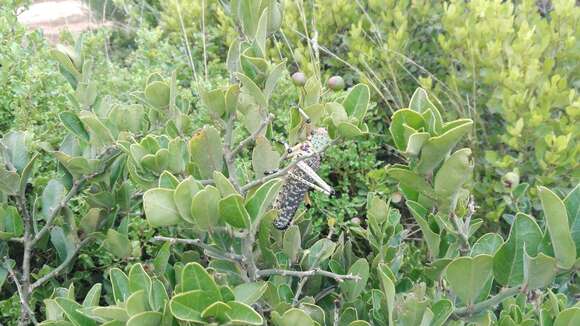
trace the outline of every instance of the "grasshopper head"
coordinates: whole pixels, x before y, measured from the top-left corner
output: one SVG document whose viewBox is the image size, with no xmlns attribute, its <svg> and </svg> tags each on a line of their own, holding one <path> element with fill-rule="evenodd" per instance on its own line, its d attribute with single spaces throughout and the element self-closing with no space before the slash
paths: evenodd
<svg viewBox="0 0 580 326">
<path fill-rule="evenodd" d="M 323 150 L 325 146 L 329 144 L 331 140 L 325 128 L 317 128 L 312 131 L 312 132 L 309 138 L 310 141 L 313 147 L 314 151 L 319 152 Z"/>
</svg>

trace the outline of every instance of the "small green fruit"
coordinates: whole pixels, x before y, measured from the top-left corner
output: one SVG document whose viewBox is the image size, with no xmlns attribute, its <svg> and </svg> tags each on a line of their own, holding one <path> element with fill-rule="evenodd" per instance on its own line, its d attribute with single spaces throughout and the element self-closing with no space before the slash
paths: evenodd
<svg viewBox="0 0 580 326">
<path fill-rule="evenodd" d="M 515 172 L 507 172 L 502 178 L 502 182 L 505 187 L 510 190 L 514 189 L 519 185 L 520 179 L 519 175 Z"/>
<path fill-rule="evenodd" d="M 338 91 L 344 89 L 345 85 L 344 79 L 340 76 L 333 76 L 328 79 L 327 84 L 328 88 L 329 88 L 334 91 Z"/>
<path fill-rule="evenodd" d="M 300 72 L 296 72 L 291 76 L 293 81 L 294 85 L 301 87 L 303 87 L 306 83 L 306 77 L 304 73 Z"/>
</svg>

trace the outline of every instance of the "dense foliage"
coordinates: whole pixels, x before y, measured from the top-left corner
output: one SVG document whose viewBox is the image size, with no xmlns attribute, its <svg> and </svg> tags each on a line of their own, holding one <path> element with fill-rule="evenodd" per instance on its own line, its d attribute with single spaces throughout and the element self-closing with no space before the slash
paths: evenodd
<svg viewBox="0 0 580 326">
<path fill-rule="evenodd" d="M 28 31 L 16 18 L 25 2 L 10 0 L 0 8 L 0 323 L 58 325 L 417 325 L 573 325 L 580 323 L 580 208 L 579 165 L 578 25 L 580 10 L 573 0 L 535 1 L 378 1 L 372 0 L 88 1 L 96 10 L 123 27 L 106 27 L 78 36 L 63 33 L 60 45 L 49 45 L 40 31 Z M 316 172 L 335 192 L 311 192 L 287 229 L 279 230 L 272 224 L 279 216 L 280 202 L 295 200 L 283 186 L 296 178 L 295 170 L 319 155 L 323 164 Z M 312 145 L 322 127 L 328 139 Z M 309 178 L 305 187 L 325 187 Z M 281 143 L 298 146 L 290 153 Z"/>
</svg>

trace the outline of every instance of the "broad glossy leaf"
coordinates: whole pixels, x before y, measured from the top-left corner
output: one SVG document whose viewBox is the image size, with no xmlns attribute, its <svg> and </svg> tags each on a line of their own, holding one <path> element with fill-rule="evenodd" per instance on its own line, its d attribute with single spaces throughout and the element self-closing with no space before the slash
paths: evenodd
<svg viewBox="0 0 580 326">
<path fill-rule="evenodd" d="M 164 108 L 168 106 L 170 101 L 170 89 L 169 85 L 165 82 L 159 81 L 153 81 L 147 85 L 144 92 L 145 96 L 149 103 L 151 103 L 154 107 L 159 108 Z"/>
<path fill-rule="evenodd" d="M 59 117 L 64 126 L 78 137 L 86 141 L 90 141 L 90 137 L 82 122 L 75 113 L 68 112 L 60 112 Z"/>
<path fill-rule="evenodd" d="M 572 239 L 573 239 L 575 244 L 576 250 L 576 256 L 580 258 L 580 183 L 565 197 L 564 201 L 567 211 Z"/>
<path fill-rule="evenodd" d="M 251 224 L 250 220 L 250 216 L 247 211 L 243 204 L 243 197 L 238 194 L 232 194 L 220 200 L 219 205 L 219 211 L 221 218 L 225 220 L 229 224 L 234 227 L 244 229 L 249 228 Z"/>
<path fill-rule="evenodd" d="M 191 158 L 196 164 L 202 178 L 209 179 L 213 177 L 213 171 L 223 171 L 223 163 L 224 157 L 222 140 L 219 131 L 213 127 L 207 127 L 207 126 L 202 129 L 193 135 L 189 143 Z"/>
<path fill-rule="evenodd" d="M 30 135 L 25 132 L 19 131 L 12 131 L 5 134 L 1 140 L 0 140 L 4 146 L 3 157 L 9 161 L 16 169 L 19 172 L 23 170 L 27 164 L 29 160 L 29 156 L 28 149 Z"/>
<path fill-rule="evenodd" d="M 420 159 L 417 165 L 417 171 L 424 175 L 429 174 L 439 165 L 458 142 L 472 129 L 473 121 L 469 119 L 463 119 L 461 124 L 439 136 L 429 138 L 424 144 L 420 155 Z"/>
<path fill-rule="evenodd" d="M 112 268 L 109 273 L 112 287 L 113 291 L 113 295 L 115 302 L 120 303 L 126 301 L 130 294 L 129 285 L 129 281 L 127 276 L 124 272 L 117 268 Z"/>
<path fill-rule="evenodd" d="M 353 301 L 357 299 L 361 294 L 366 287 L 367 282 L 369 277 L 369 265 L 366 259 L 360 257 L 349 269 L 348 274 L 353 275 L 359 276 L 361 280 L 347 280 L 340 283 L 340 289 L 346 300 Z"/>
<path fill-rule="evenodd" d="M 266 172 L 272 171 L 278 168 L 280 160 L 281 155 L 276 151 L 275 151 L 270 143 L 266 138 L 262 136 L 257 136 L 255 143 L 256 143 L 252 153 L 252 166 L 257 178 L 260 178 L 264 176 Z"/>
<path fill-rule="evenodd" d="M 524 246 L 529 255 L 536 256 L 538 247 L 542 239 L 542 233 L 536 222 L 529 216 L 522 213 L 518 213 L 511 227 L 509 238 L 500 248 L 495 255 L 493 266 L 495 279 L 501 284 L 505 286 L 516 286 L 521 284 L 524 279 L 523 270 Z"/>
<path fill-rule="evenodd" d="M 126 234 L 120 233 L 113 229 L 108 229 L 107 232 L 106 238 L 103 244 L 105 248 L 119 258 L 125 258 L 131 254 L 131 244 Z"/>
<path fill-rule="evenodd" d="M 19 213 L 15 206 L 0 206 L 0 240 L 7 240 L 13 237 L 18 237 L 22 235 L 24 231 L 24 224 L 22 218 Z"/>
<path fill-rule="evenodd" d="M 271 206 L 279 192 L 282 185 L 282 181 L 277 178 L 268 181 L 260 186 L 250 197 L 246 199 L 245 206 L 246 209 L 249 214 L 250 218 L 253 222 L 262 217 L 264 213 L 269 210 Z"/>
<path fill-rule="evenodd" d="M 231 182 L 220 172 L 218 171 L 214 171 L 213 178 L 215 186 L 218 188 L 222 197 L 225 197 L 232 194 L 237 194 L 237 192 L 235 188 Z"/>
<path fill-rule="evenodd" d="M 252 98 L 257 105 L 263 108 L 268 108 L 268 100 L 266 96 L 258 86 L 247 76 L 241 73 L 235 73 L 236 77 L 240 80 L 243 86 L 246 91 Z"/>
<path fill-rule="evenodd" d="M 207 297 L 206 293 L 201 290 L 194 290 L 192 291 L 185 292 L 174 295 L 169 304 L 172 315 L 176 318 L 180 320 L 200 323 L 204 323 L 201 314 L 202 311 L 214 302 L 214 301 Z"/>
<path fill-rule="evenodd" d="M 243 303 L 235 301 L 230 301 L 226 304 L 233 309 L 227 313 L 231 323 L 235 325 L 262 325 L 264 321 L 261 315 L 256 312 L 252 307 Z"/>
<path fill-rule="evenodd" d="M 201 91 L 201 98 L 202 102 L 208 109 L 208 110 L 213 117 L 218 118 L 222 117 L 226 110 L 226 103 L 225 94 L 224 90 L 218 88 L 210 91 Z"/>
<path fill-rule="evenodd" d="M 234 296 L 236 301 L 247 304 L 247 305 L 251 305 L 258 301 L 263 295 L 266 291 L 269 284 L 263 281 L 258 282 L 244 283 L 237 286 L 233 289 Z"/>
<path fill-rule="evenodd" d="M 527 286 L 526 289 L 533 290 L 549 286 L 553 281 L 557 270 L 556 263 L 556 259 L 548 256 L 543 253 L 539 253 L 536 257 L 531 257 L 526 253 L 524 253 L 524 282 Z"/>
<path fill-rule="evenodd" d="M 296 225 L 292 225 L 284 232 L 283 241 L 283 251 L 287 256 L 290 262 L 294 263 L 297 260 L 299 252 L 301 251 L 301 235 L 299 227 Z"/>
<path fill-rule="evenodd" d="M 98 306 L 100 298 L 102 288 L 102 284 L 100 283 L 95 283 L 88 292 L 84 299 L 82 303 L 83 307 L 89 307 Z"/>
<path fill-rule="evenodd" d="M 558 265 L 564 269 L 568 269 L 572 267 L 576 260 L 576 248 L 569 228 L 567 211 L 563 201 L 549 189 L 544 187 L 539 187 L 539 194 L 545 216 L 547 226 Z"/>
<path fill-rule="evenodd" d="M 471 149 L 465 148 L 457 151 L 448 158 L 446 159 L 441 167 L 437 172 L 434 183 L 434 189 L 439 201 L 439 208 L 444 214 L 455 211 L 457 201 L 457 197 L 460 191 L 471 177 L 474 168 L 474 164 L 471 158 Z"/>
<path fill-rule="evenodd" d="M 66 190 L 63 184 L 59 180 L 53 179 L 49 181 L 42 194 L 41 200 L 42 204 L 42 215 L 46 218 L 52 215 L 59 206 L 61 202 L 66 196 Z"/>
<path fill-rule="evenodd" d="M 554 323 L 554 326 L 574 326 L 580 324 L 580 307 L 571 307 L 560 312 L 557 317 Z"/>
<path fill-rule="evenodd" d="M 402 109 L 395 112 L 392 117 L 392 121 L 389 130 L 390 132 L 396 147 L 401 151 L 405 150 L 407 146 L 408 138 L 411 135 L 406 135 L 405 130 L 405 125 L 419 131 L 427 126 L 422 116 L 418 113 L 414 111 L 407 109 Z"/>
<path fill-rule="evenodd" d="M 276 325 L 281 326 L 294 326 L 298 325 L 309 326 L 315 326 L 315 323 L 306 312 L 296 308 L 288 309 L 281 317 L 277 312 L 271 316 Z"/>
<path fill-rule="evenodd" d="M 198 263 L 192 262 L 194 263 L 188 263 L 183 269 L 181 275 L 181 283 L 183 291 L 200 290 L 204 290 L 205 296 L 209 299 L 213 301 L 217 301 L 221 300 L 221 295 L 218 287 L 213 279 L 202 266 Z"/>
<path fill-rule="evenodd" d="M 152 282 L 150 277 L 145 271 L 141 263 L 136 263 L 138 264 L 133 265 L 129 272 L 129 289 L 131 293 L 138 292 L 136 291 L 144 290 L 146 294 L 150 292 Z"/>
<path fill-rule="evenodd" d="M 143 204 L 145 215 L 150 225 L 154 227 L 173 225 L 180 223 L 180 214 L 174 201 L 174 190 L 162 188 L 154 188 L 146 191 L 143 196 Z"/>
<path fill-rule="evenodd" d="M 183 180 L 176 188 L 173 194 L 173 198 L 178 212 L 182 219 L 190 223 L 195 223 L 193 218 L 192 211 L 192 206 L 193 198 L 203 187 L 201 183 L 189 176 L 189 177 Z"/>
<path fill-rule="evenodd" d="M 433 319 L 430 324 L 432 326 L 439 326 L 446 325 L 446 323 L 453 311 L 453 304 L 450 300 L 446 299 L 441 299 L 433 304 L 431 308 L 433 315 Z"/>
<path fill-rule="evenodd" d="M 368 106 L 370 98 L 370 91 L 368 86 L 364 84 L 358 84 L 351 88 L 346 98 L 342 103 L 349 117 L 353 117 L 361 121 L 364 119 Z"/>
<path fill-rule="evenodd" d="M 501 246 L 504 242 L 502 237 L 497 233 L 487 233 L 480 237 L 471 248 L 470 256 L 476 256 L 482 254 L 486 254 L 494 256 L 497 251 Z"/>
<path fill-rule="evenodd" d="M 3 192 L 9 195 L 13 195 L 18 192 L 19 188 L 20 177 L 16 171 L 8 171 L 2 166 L 0 166 L 0 192 Z"/>
<path fill-rule="evenodd" d="M 212 186 L 207 186 L 195 194 L 192 201 L 191 214 L 192 215 L 197 228 L 201 230 L 205 230 L 217 224 L 220 218 L 219 206 L 220 198 L 220 193 L 218 189 Z"/>
<path fill-rule="evenodd" d="M 150 310 L 148 296 L 146 290 L 139 290 L 139 291 L 132 293 L 129 297 L 126 302 L 126 309 L 129 316 L 134 316 L 143 312 Z"/>
<path fill-rule="evenodd" d="M 439 234 L 435 233 L 431 228 L 426 218 L 428 211 L 427 209 L 418 203 L 413 201 L 406 201 L 406 204 L 414 218 L 415 218 L 419 226 L 427 244 L 431 257 L 435 258 L 439 257 L 439 248 L 441 240 Z"/>
<path fill-rule="evenodd" d="M 453 260 L 447 267 L 446 278 L 453 292 L 466 304 L 473 304 L 482 291 L 489 278 L 492 277 L 493 257 L 489 255 L 479 255 L 475 257 L 460 257 Z"/>
<path fill-rule="evenodd" d="M 135 315 L 130 318 L 127 322 L 126 326 L 157 326 L 161 324 L 162 315 L 160 312 L 146 311 L 148 312 L 143 312 Z"/>
<path fill-rule="evenodd" d="M 58 297 L 54 299 L 56 303 L 61 309 L 67 318 L 68 319 L 77 325 L 89 326 L 96 325 L 96 322 L 83 314 L 76 310 L 82 308 L 82 306 L 74 301 L 68 298 L 62 297 Z"/>
</svg>

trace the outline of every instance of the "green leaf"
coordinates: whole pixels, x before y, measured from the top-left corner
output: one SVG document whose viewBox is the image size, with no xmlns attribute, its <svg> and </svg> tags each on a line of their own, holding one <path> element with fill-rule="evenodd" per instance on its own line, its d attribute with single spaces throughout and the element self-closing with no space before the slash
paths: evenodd
<svg viewBox="0 0 580 326">
<path fill-rule="evenodd" d="M 173 225 L 180 223 L 180 214 L 174 201 L 174 190 L 162 188 L 154 188 L 146 191 L 143 195 L 143 204 L 145 215 L 150 225 L 154 227 Z"/>
<path fill-rule="evenodd" d="M 269 75 L 265 83 L 264 92 L 265 97 L 269 100 L 278 82 L 278 81 L 282 76 L 285 71 L 286 63 L 285 59 L 283 61 L 277 64 L 269 73 Z"/>
<path fill-rule="evenodd" d="M 495 279 L 501 284 L 505 286 L 516 286 L 521 284 L 524 279 L 523 268 L 524 256 L 524 246 L 529 255 L 535 256 L 538 251 L 537 249 L 542 239 L 542 233 L 536 222 L 529 216 L 522 213 L 518 213 L 511 227 L 509 238 L 500 248 L 495 255 L 493 266 Z"/>
<path fill-rule="evenodd" d="M 569 269 L 574 265 L 576 258 L 576 248 L 569 228 L 567 211 L 563 201 L 559 197 L 546 187 L 539 187 L 538 189 L 545 217 L 548 230 L 551 240 L 558 266 L 564 269 Z"/>
<path fill-rule="evenodd" d="M 201 183 L 193 179 L 193 177 L 189 176 L 180 183 L 175 189 L 173 195 L 173 199 L 178 212 L 182 219 L 190 223 L 195 223 L 192 214 L 192 208 L 193 198 L 203 187 Z"/>
<path fill-rule="evenodd" d="M 171 243 L 169 242 L 165 242 L 158 251 L 153 263 L 155 273 L 159 276 L 163 276 L 167 268 L 167 267 L 171 252 L 170 253 Z"/>
<path fill-rule="evenodd" d="M 261 218 L 269 209 L 276 198 L 280 190 L 282 185 L 282 181 L 277 178 L 268 181 L 260 186 L 250 197 L 246 199 L 245 206 L 246 209 L 249 214 L 250 219 L 254 222 Z"/>
<path fill-rule="evenodd" d="M 214 127 L 206 127 L 194 134 L 189 143 L 190 152 L 192 161 L 196 164 L 202 178 L 209 179 L 213 177 L 213 171 L 223 171 L 223 159 L 224 161 L 223 145 L 220 134 Z"/>
<path fill-rule="evenodd" d="M 220 191 L 215 187 L 211 186 L 207 186 L 195 194 L 192 201 L 191 213 L 197 228 L 204 231 L 218 223 L 220 216 L 219 208 L 220 196 Z"/>
<path fill-rule="evenodd" d="M 200 95 L 201 95 L 201 99 L 203 104 L 207 107 L 211 115 L 215 118 L 219 118 L 223 116 L 226 110 L 226 104 L 225 93 L 223 89 L 216 89 L 209 91 L 202 91 Z"/>
<path fill-rule="evenodd" d="M 260 1 L 254 0 L 241 0 L 233 2 L 232 3 L 231 9 L 235 16 L 239 20 L 243 31 L 246 36 L 251 39 L 255 36 L 258 25 L 259 17 L 261 13 L 259 9 L 260 7 Z M 236 3 L 236 6 L 232 5 Z"/>
<path fill-rule="evenodd" d="M 357 299 L 361 294 L 366 287 L 367 282 L 369 277 L 369 265 L 366 259 L 360 258 L 353 264 L 351 266 L 347 274 L 358 276 L 360 277 L 360 280 L 347 280 L 340 283 L 340 289 L 346 300 L 353 301 Z"/>
<path fill-rule="evenodd" d="M 19 189 L 20 177 L 17 172 L 13 171 L 8 171 L 2 166 L 0 166 L 0 191 L 8 195 L 13 195 L 17 193 Z"/>
<path fill-rule="evenodd" d="M 113 320 L 117 321 L 124 322 L 128 321 L 130 317 L 127 313 L 125 307 L 111 306 L 105 307 L 97 307 L 93 308 L 91 312 L 93 316 L 99 317 L 105 320 Z"/>
<path fill-rule="evenodd" d="M 200 323 L 204 323 L 200 313 L 215 301 L 210 299 L 203 290 L 193 290 L 175 295 L 170 301 L 169 305 L 172 315 L 179 320 Z"/>
<path fill-rule="evenodd" d="M 547 256 L 543 253 L 539 253 L 536 257 L 531 257 L 526 253 L 524 253 L 524 267 L 523 271 L 524 275 L 524 281 L 527 289 L 532 290 L 546 287 L 552 284 L 557 270 L 555 258 Z"/>
<path fill-rule="evenodd" d="M 266 96 L 258 86 L 247 76 L 241 73 L 236 73 L 235 75 L 241 82 L 245 90 L 252 98 L 257 105 L 263 108 L 268 108 L 268 100 Z"/>
<path fill-rule="evenodd" d="M 234 296 L 236 301 L 249 305 L 251 305 L 258 301 L 264 294 L 268 287 L 268 283 L 262 281 L 256 282 L 244 283 L 237 286 L 233 289 Z"/>
<path fill-rule="evenodd" d="M 441 114 L 437 108 L 433 104 L 429 99 L 426 91 L 422 88 L 418 88 L 414 93 L 411 99 L 409 106 L 410 109 L 417 112 L 422 114 L 429 127 L 429 131 L 437 133 L 441 130 L 443 124 Z"/>
<path fill-rule="evenodd" d="M 23 235 L 24 229 L 24 224 L 22 219 L 18 211 L 15 207 L 11 206 L 0 206 L 0 240 L 8 240 L 13 237 L 19 237 Z"/>
<path fill-rule="evenodd" d="M 231 323 L 235 325 L 262 325 L 264 322 L 262 316 L 249 306 L 243 303 L 235 301 L 230 301 L 226 303 L 233 309 L 227 313 Z"/>
<path fill-rule="evenodd" d="M 403 187 L 407 187 L 426 195 L 431 198 L 435 198 L 436 196 L 432 188 L 423 176 L 418 175 L 416 172 L 412 171 L 405 167 L 399 166 L 395 166 L 386 168 L 386 172 L 388 176 L 393 178 L 397 180 Z"/>
<path fill-rule="evenodd" d="M 426 124 L 422 116 L 418 113 L 414 111 L 407 109 L 402 109 L 397 111 L 393 114 L 391 124 L 389 128 L 392 137 L 395 144 L 396 148 L 403 152 L 407 147 L 408 139 L 411 135 L 406 134 L 405 127 L 406 126 L 410 127 L 415 130 L 419 131 L 426 127 Z"/>
<path fill-rule="evenodd" d="M 382 263 L 378 265 L 378 272 L 382 290 L 385 295 L 387 306 L 386 308 L 388 321 L 388 325 L 393 325 L 393 313 L 395 306 L 395 282 L 393 274 L 389 267 L 385 264 Z"/>
<path fill-rule="evenodd" d="M 469 119 L 462 119 L 462 123 L 439 136 L 429 138 L 424 144 L 421 152 L 419 161 L 417 165 L 417 171 L 424 175 L 430 174 L 447 156 L 456 144 L 472 129 L 473 121 Z"/>
<path fill-rule="evenodd" d="M 263 56 L 267 55 L 266 54 L 266 40 L 267 36 L 268 18 L 268 14 L 267 10 L 263 10 L 258 21 L 258 23 L 255 35 L 255 43 L 258 47 L 259 48 L 262 55 Z"/>
<path fill-rule="evenodd" d="M 418 203 L 413 201 L 406 201 L 406 204 L 414 218 L 415 218 L 420 228 L 432 258 L 437 258 L 439 255 L 439 248 L 441 240 L 439 234 L 435 233 L 431 228 L 426 218 L 426 214 L 429 213 L 427 209 Z"/>
<path fill-rule="evenodd" d="M 100 299 L 101 292 L 102 288 L 102 284 L 100 283 L 95 283 L 88 292 L 83 301 L 82 306 L 85 307 L 89 307 L 98 306 Z"/>
<path fill-rule="evenodd" d="M 146 290 L 140 290 L 135 292 L 130 295 L 126 302 L 126 309 L 129 316 L 134 316 L 143 312 L 150 310 L 148 296 Z"/>
<path fill-rule="evenodd" d="M 159 81 L 153 81 L 146 86 L 144 93 L 146 98 L 150 104 L 157 108 L 164 108 L 168 106 L 170 101 L 170 89 L 169 85 L 165 82 Z"/>
<path fill-rule="evenodd" d="M 576 256 L 580 258 L 580 183 L 565 197 L 564 201 L 567 211 L 572 239 L 573 239 L 575 244 L 576 250 Z"/>
<path fill-rule="evenodd" d="M 231 307 L 223 302 L 219 301 L 212 304 L 204 310 L 202 312 L 201 317 L 206 320 L 209 319 L 214 320 L 222 324 L 227 323 L 229 320 L 227 313 L 231 311 Z"/>
<path fill-rule="evenodd" d="M 231 182 L 220 172 L 218 171 L 214 171 L 213 177 L 215 186 L 219 189 L 221 196 L 224 197 L 233 194 L 237 194 L 237 192 L 235 188 Z"/>
<path fill-rule="evenodd" d="M 109 229 L 107 232 L 106 238 L 103 244 L 105 248 L 119 258 L 123 258 L 128 257 L 131 253 L 131 244 L 126 234 L 120 233 L 113 229 Z"/>
<path fill-rule="evenodd" d="M 82 308 L 82 306 L 74 301 L 70 299 L 63 297 L 58 297 L 54 299 L 56 303 L 60 308 L 68 319 L 76 325 L 89 326 L 96 325 L 96 322 L 83 314 L 77 311 L 77 310 Z"/>
<path fill-rule="evenodd" d="M 296 308 L 288 309 L 281 317 L 277 312 L 272 314 L 272 318 L 276 325 L 281 326 L 294 326 L 298 325 L 303 326 L 316 326 L 315 322 L 305 312 L 301 310 Z"/>
<path fill-rule="evenodd" d="M 78 137 L 86 141 L 90 141 L 90 136 L 83 124 L 76 114 L 69 112 L 60 112 L 59 117 L 64 126 L 70 131 Z"/>
<path fill-rule="evenodd" d="M 221 217 L 229 224 L 234 227 L 244 229 L 248 228 L 251 224 L 250 220 L 250 216 L 247 211 L 243 204 L 243 197 L 238 194 L 232 194 L 220 200 L 219 205 L 219 213 Z"/>
<path fill-rule="evenodd" d="M 152 281 L 148 274 L 145 271 L 141 263 L 136 263 L 138 264 L 133 265 L 129 272 L 129 289 L 131 293 L 138 292 L 136 291 L 144 290 L 147 295 L 151 288 Z"/>
<path fill-rule="evenodd" d="M 364 133 L 363 131 L 359 129 L 356 125 L 352 123 L 347 121 L 344 121 L 337 124 L 337 126 L 338 134 L 346 139 L 354 139 L 363 135 Z"/>
<path fill-rule="evenodd" d="M 580 307 L 571 307 L 560 312 L 557 317 L 554 323 L 554 326 L 574 326 L 580 324 Z"/>
<path fill-rule="evenodd" d="M 116 303 L 120 303 L 126 301 L 130 294 L 129 287 L 129 281 L 127 276 L 124 272 L 117 268 L 112 268 L 109 273 L 112 287 L 113 291 L 113 296 Z"/>
<path fill-rule="evenodd" d="M 78 115 L 85 127 L 89 132 L 91 143 L 98 145 L 104 145 L 112 143 L 114 139 L 111 132 L 95 114 L 87 111 L 83 111 Z"/>
<path fill-rule="evenodd" d="M 127 322 L 126 326 L 157 326 L 161 324 L 162 315 L 160 312 L 146 311 L 148 312 L 143 312 L 135 315 L 130 318 Z"/>
<path fill-rule="evenodd" d="M 475 164 L 471 158 L 472 151 L 468 148 L 464 148 L 457 151 L 447 158 L 441 167 L 437 172 L 434 183 L 434 189 L 438 199 L 440 211 L 444 214 L 455 211 L 457 200 L 460 190 L 464 188 L 465 183 L 471 178 Z"/>
<path fill-rule="evenodd" d="M 298 258 L 298 254 L 301 250 L 301 236 L 299 227 L 296 225 L 292 225 L 284 232 L 283 243 L 282 248 L 284 253 L 287 255 L 290 262 L 296 262 L 297 258 Z"/>
<path fill-rule="evenodd" d="M 479 255 L 475 257 L 460 257 L 453 260 L 447 267 L 446 278 L 453 292 L 466 304 L 473 304 L 482 291 L 489 278 L 492 277 L 493 257 L 489 255 Z"/>
<path fill-rule="evenodd" d="M 199 263 L 194 262 L 186 264 L 184 267 L 181 274 L 181 283 L 183 291 L 200 290 L 204 291 L 205 295 L 208 299 L 213 301 L 217 301 L 221 300 L 221 295 L 219 289 L 216 284 L 214 280 L 207 272 Z"/>
<path fill-rule="evenodd" d="M 59 208 L 61 201 L 65 198 L 66 194 L 66 190 L 63 184 L 59 180 L 53 179 L 49 181 L 42 194 L 41 200 L 42 204 L 42 214 L 46 219 L 53 214 L 55 210 Z"/>
<path fill-rule="evenodd" d="M 315 268 L 327 260 L 333 253 L 337 244 L 326 238 L 322 238 L 315 243 L 309 248 L 309 252 L 303 259 L 303 266 L 307 269 Z"/>
<path fill-rule="evenodd" d="M 150 307 L 155 311 L 159 311 L 163 309 L 165 305 L 169 300 L 167 292 L 163 283 L 159 279 L 155 279 L 152 284 L 150 293 L 148 298 Z"/>
<path fill-rule="evenodd" d="M 495 233 L 487 233 L 480 237 L 472 247 L 471 249 L 470 256 L 474 257 L 475 256 L 483 254 L 486 254 L 494 256 L 497 251 L 503 243 L 503 238 L 499 234 Z"/>
<path fill-rule="evenodd" d="M 363 120 L 366 114 L 370 98 L 370 91 L 368 86 L 364 84 L 358 84 L 351 88 L 343 103 L 342 103 L 349 117 L 353 117 L 361 121 Z"/>
<path fill-rule="evenodd" d="M 275 151 L 270 143 L 266 138 L 262 136 L 258 136 L 255 142 L 255 146 L 252 153 L 252 166 L 257 178 L 260 178 L 264 176 L 266 172 L 272 171 L 278 168 L 281 156 L 277 151 Z"/>
<path fill-rule="evenodd" d="M 432 309 L 433 315 L 433 319 L 430 324 L 432 326 L 439 326 L 446 325 L 446 323 L 453 311 L 453 304 L 450 300 L 446 299 L 441 299 L 433 304 Z"/>
</svg>

